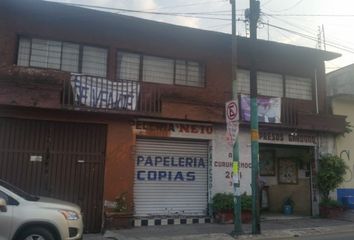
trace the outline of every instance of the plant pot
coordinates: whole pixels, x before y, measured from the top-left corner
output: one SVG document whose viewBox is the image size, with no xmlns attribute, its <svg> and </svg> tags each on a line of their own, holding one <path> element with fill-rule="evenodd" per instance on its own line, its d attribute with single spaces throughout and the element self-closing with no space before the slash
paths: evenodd
<svg viewBox="0 0 354 240">
<path fill-rule="evenodd" d="M 231 210 L 229 211 L 217 212 L 214 217 L 215 221 L 215 222 L 220 223 L 226 224 L 233 223 L 234 218 L 233 211 Z"/>
<path fill-rule="evenodd" d="M 133 226 L 133 214 L 130 212 L 119 212 L 109 211 L 105 211 L 104 227 L 107 229 L 119 229 L 132 228 Z"/>
<path fill-rule="evenodd" d="M 252 211 L 250 210 L 242 210 L 241 215 L 241 219 L 242 223 L 247 224 L 251 223 L 252 217 Z"/>
<path fill-rule="evenodd" d="M 325 218 L 330 218 L 332 219 L 337 218 L 342 214 L 344 210 L 343 207 L 339 207 L 325 206 L 320 206 L 320 217 Z"/>
<path fill-rule="evenodd" d="M 284 205 L 283 208 L 283 214 L 288 215 L 292 215 L 293 213 L 293 207 L 290 205 Z"/>
</svg>

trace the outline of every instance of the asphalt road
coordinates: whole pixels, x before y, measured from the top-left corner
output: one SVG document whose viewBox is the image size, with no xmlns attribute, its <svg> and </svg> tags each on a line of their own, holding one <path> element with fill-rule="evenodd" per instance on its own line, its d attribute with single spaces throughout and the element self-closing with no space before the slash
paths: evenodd
<svg viewBox="0 0 354 240">
<path fill-rule="evenodd" d="M 354 230 L 353 232 L 341 233 L 333 233 L 324 235 L 320 235 L 301 237 L 297 237 L 289 238 L 287 239 L 292 239 L 292 240 L 296 239 L 317 240 L 353 240 L 354 238 Z"/>
</svg>

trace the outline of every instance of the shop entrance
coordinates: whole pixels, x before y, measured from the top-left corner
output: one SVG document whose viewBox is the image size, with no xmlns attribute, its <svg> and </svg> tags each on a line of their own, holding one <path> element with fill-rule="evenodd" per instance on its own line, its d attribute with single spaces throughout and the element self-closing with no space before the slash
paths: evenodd
<svg viewBox="0 0 354 240">
<path fill-rule="evenodd" d="M 296 146 L 286 145 L 264 144 L 260 144 L 259 160 L 260 172 L 260 181 L 264 187 L 261 195 L 262 201 L 262 207 L 263 211 L 271 213 L 282 213 L 284 202 L 288 199 L 294 203 L 293 212 L 296 215 L 310 216 L 312 214 L 311 199 L 311 163 L 313 162 L 314 154 L 314 148 L 309 146 Z"/>
</svg>

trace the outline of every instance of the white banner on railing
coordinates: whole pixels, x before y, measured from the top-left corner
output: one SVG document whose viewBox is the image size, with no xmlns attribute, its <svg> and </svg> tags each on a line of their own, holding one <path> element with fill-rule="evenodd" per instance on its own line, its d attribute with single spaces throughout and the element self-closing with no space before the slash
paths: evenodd
<svg viewBox="0 0 354 240">
<path fill-rule="evenodd" d="M 140 86 L 138 82 L 128 81 L 111 81 L 103 78 L 87 76 L 83 75 L 72 75 L 71 80 L 71 85 L 73 90 L 75 102 L 79 104 L 94 108 L 126 110 L 136 110 L 137 103 L 140 89 Z"/>
</svg>

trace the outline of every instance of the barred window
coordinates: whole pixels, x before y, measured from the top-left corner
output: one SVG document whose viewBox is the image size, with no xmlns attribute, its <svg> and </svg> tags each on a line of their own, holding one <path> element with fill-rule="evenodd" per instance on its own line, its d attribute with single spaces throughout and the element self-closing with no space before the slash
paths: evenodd
<svg viewBox="0 0 354 240">
<path fill-rule="evenodd" d="M 181 60 L 177 60 L 176 63 L 175 83 L 181 85 L 193 86 L 202 87 L 205 85 L 204 79 L 204 70 L 202 66 L 197 62 L 185 61 Z"/>
<path fill-rule="evenodd" d="M 118 80 L 122 80 L 139 81 L 139 74 L 140 60 L 140 56 L 141 55 L 137 54 L 122 52 L 118 52 L 117 57 L 117 72 Z"/>
<path fill-rule="evenodd" d="M 84 46 L 83 48 L 82 67 L 82 73 L 84 73 L 90 75 L 105 77 L 107 72 L 107 49 L 100 48 L 88 46 Z"/>
<path fill-rule="evenodd" d="M 283 79 L 282 75 L 279 74 L 262 72 L 257 72 L 257 76 L 258 94 L 260 95 L 276 97 L 283 97 Z"/>
<path fill-rule="evenodd" d="M 177 60 L 153 56 L 143 55 L 133 53 L 123 52 L 117 52 L 117 79 L 120 80 L 143 81 L 147 82 L 169 84 L 177 84 L 181 85 L 203 87 L 205 83 L 204 69 L 202 64 L 193 61 Z"/>
<path fill-rule="evenodd" d="M 78 73 L 82 73 L 92 75 L 106 77 L 107 67 L 107 49 L 88 46 L 83 46 L 81 49 L 79 44 L 76 44 L 67 42 L 55 41 L 43 39 L 21 37 L 19 40 L 18 55 L 17 64 L 20 66 L 24 66 L 46 68 L 54 69 Z M 82 67 L 79 70 L 79 62 L 81 62 Z M 83 54 L 79 54 L 81 50 Z M 82 59 L 80 59 L 80 55 L 82 55 Z"/>
<path fill-rule="evenodd" d="M 245 94 L 250 94 L 250 71 L 247 70 L 237 69 L 237 87 L 238 93 Z"/>
<path fill-rule="evenodd" d="M 287 76 L 285 77 L 286 81 L 286 97 L 291 98 L 307 100 L 312 100 L 312 80 L 309 78 L 304 78 L 292 76 Z"/>
<path fill-rule="evenodd" d="M 174 72 L 174 61 L 170 59 L 158 57 L 148 56 L 144 56 L 143 59 L 143 81 L 150 82 L 158 83 L 173 84 Z"/>
</svg>

